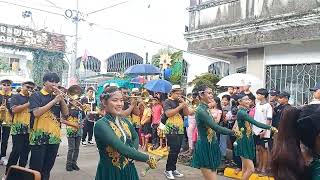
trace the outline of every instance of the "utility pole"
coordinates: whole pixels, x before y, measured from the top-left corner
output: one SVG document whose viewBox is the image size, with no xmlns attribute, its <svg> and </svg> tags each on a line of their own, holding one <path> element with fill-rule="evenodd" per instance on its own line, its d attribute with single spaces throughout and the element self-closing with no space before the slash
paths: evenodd
<svg viewBox="0 0 320 180">
<path fill-rule="evenodd" d="M 76 62 L 77 58 L 78 44 L 78 31 L 80 18 L 79 9 L 79 0 L 76 0 L 76 5 L 75 16 L 73 17 L 72 18 L 73 23 L 75 23 L 75 39 L 74 43 L 73 58 L 71 60 L 70 77 L 72 81 L 76 81 L 76 83 L 79 83 L 79 79 L 77 79 L 76 72 Z"/>
</svg>

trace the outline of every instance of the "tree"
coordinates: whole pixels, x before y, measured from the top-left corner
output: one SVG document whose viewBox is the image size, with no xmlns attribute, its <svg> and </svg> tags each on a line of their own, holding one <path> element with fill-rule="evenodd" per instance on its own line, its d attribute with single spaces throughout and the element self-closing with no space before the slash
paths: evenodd
<svg viewBox="0 0 320 180">
<path fill-rule="evenodd" d="M 220 78 L 219 76 L 211 73 L 204 73 L 199 76 L 196 76 L 194 80 L 188 84 L 190 86 L 194 86 L 196 88 L 202 85 L 205 85 L 211 88 L 215 94 L 219 94 L 217 93 L 221 92 L 222 88 L 219 88 L 219 86 L 215 85 L 219 82 Z"/>
<path fill-rule="evenodd" d="M 10 65 L 7 58 L 1 57 L 0 58 L 0 71 L 7 72 L 11 70 Z"/>
</svg>

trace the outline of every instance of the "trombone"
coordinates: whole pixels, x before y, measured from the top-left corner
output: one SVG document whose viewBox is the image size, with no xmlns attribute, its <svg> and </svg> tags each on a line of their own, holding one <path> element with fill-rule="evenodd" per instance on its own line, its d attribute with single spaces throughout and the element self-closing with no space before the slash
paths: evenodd
<svg viewBox="0 0 320 180">
<path fill-rule="evenodd" d="M 68 103 L 80 110 L 84 110 L 88 108 L 82 105 L 82 104 L 78 99 L 82 93 L 81 87 L 77 85 L 72 85 L 67 89 L 67 93 L 64 92 L 58 88 L 55 89 L 63 96 L 63 97 Z"/>
</svg>

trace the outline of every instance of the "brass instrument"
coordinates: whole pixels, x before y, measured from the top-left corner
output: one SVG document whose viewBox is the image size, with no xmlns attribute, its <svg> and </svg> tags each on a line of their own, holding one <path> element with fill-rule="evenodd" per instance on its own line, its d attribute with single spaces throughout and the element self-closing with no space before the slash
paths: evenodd
<svg viewBox="0 0 320 180">
<path fill-rule="evenodd" d="M 5 96 L 2 96 L 2 102 L 0 108 L 0 123 L 1 125 L 4 121 L 6 117 L 6 104 L 7 100 L 6 100 Z"/>
<path fill-rule="evenodd" d="M 78 100 L 81 94 L 82 94 L 82 90 L 80 86 L 76 85 L 72 85 L 67 89 L 67 93 L 65 93 L 57 87 L 56 89 L 63 97 L 69 104 L 75 107 L 80 110 L 88 109 L 87 108 L 87 107 L 82 105 L 82 103 Z"/>
</svg>

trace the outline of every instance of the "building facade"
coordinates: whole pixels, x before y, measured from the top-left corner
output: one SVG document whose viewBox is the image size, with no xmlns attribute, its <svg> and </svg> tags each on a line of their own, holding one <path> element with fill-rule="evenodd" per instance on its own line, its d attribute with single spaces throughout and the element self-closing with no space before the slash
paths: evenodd
<svg viewBox="0 0 320 180">
<path fill-rule="evenodd" d="M 318 68 L 320 61 L 320 0 L 190 0 L 190 6 L 189 10 L 190 16 L 189 32 L 185 34 L 189 50 L 201 54 L 213 57 L 221 57 L 230 62 L 229 67 L 229 72 L 232 73 L 238 72 L 243 73 L 247 72 L 257 76 L 262 79 L 262 84 L 255 84 L 255 89 L 259 87 L 275 88 L 281 91 L 288 91 L 292 94 L 291 103 L 297 105 L 308 102 L 311 98 L 310 88 L 320 81 L 320 74 Z"/>
</svg>

